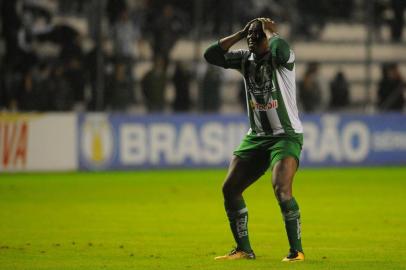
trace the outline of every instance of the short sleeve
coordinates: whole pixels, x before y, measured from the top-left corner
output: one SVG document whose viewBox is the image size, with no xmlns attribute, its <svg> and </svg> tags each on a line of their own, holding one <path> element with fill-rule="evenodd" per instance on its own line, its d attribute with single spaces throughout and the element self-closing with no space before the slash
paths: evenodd
<svg viewBox="0 0 406 270">
<path fill-rule="evenodd" d="M 275 61 L 277 65 L 284 65 L 288 63 L 291 57 L 291 52 L 289 44 L 284 40 L 278 36 L 274 37 L 270 40 L 270 48 L 272 55 L 272 57 Z"/>
</svg>

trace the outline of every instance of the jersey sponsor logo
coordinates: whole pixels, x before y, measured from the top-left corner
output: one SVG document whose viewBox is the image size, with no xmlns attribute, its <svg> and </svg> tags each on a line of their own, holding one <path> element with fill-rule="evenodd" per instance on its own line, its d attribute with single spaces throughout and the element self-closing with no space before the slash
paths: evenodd
<svg viewBox="0 0 406 270">
<path fill-rule="evenodd" d="M 250 100 L 250 104 L 252 109 L 258 111 L 267 111 L 269 110 L 278 108 L 278 101 L 276 100 L 272 100 L 269 102 L 265 104 L 261 104 L 256 102 L 252 100 Z"/>
</svg>

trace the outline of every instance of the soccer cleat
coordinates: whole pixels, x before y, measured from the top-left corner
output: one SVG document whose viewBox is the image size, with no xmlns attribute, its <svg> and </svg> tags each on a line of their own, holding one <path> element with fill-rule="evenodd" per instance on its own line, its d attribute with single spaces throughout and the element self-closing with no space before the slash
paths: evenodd
<svg viewBox="0 0 406 270">
<path fill-rule="evenodd" d="M 283 257 L 282 262 L 289 262 L 300 261 L 304 261 L 305 259 L 304 253 L 299 251 L 291 250 L 290 250 L 288 255 L 284 258 Z"/>
<path fill-rule="evenodd" d="M 256 257 L 253 251 L 248 252 L 241 250 L 238 249 L 238 248 L 234 248 L 230 253 L 226 255 L 220 256 L 213 258 L 216 260 L 230 260 L 247 259 L 255 259 Z"/>
</svg>

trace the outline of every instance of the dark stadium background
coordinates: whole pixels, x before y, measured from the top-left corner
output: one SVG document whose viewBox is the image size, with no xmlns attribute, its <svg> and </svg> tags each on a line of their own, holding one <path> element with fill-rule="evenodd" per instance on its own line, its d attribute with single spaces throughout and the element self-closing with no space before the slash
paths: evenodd
<svg viewBox="0 0 406 270">
<path fill-rule="evenodd" d="M 241 104 L 241 81 L 237 74 L 215 70 L 208 74 L 202 54 L 207 45 L 219 38 L 241 29 L 249 19 L 263 16 L 270 17 L 278 23 L 280 33 L 295 49 L 297 60 L 297 80 L 299 85 L 307 71 L 322 81 L 319 89 L 321 100 L 313 93 L 313 106 L 306 100 L 299 99 L 304 111 L 313 112 L 341 111 L 363 113 L 377 113 L 383 111 L 403 111 L 402 101 L 395 95 L 396 102 L 388 98 L 392 92 L 378 94 L 384 70 L 396 64 L 401 78 L 405 73 L 404 1 L 399 0 L 354 1 L 346 0 L 324 1 L 257 1 L 253 0 L 219 1 L 181 1 L 128 0 L 80 1 L 32 0 L 10 1 L 4 0 L 1 7 L 1 60 L 1 80 L 0 105 L 3 110 L 24 112 L 37 111 L 115 111 L 143 114 L 147 113 L 142 81 L 156 59 L 167 67 L 163 101 L 159 100 L 154 111 L 167 113 L 182 112 L 200 112 L 241 113 L 245 108 Z M 337 78 L 337 91 L 330 93 L 330 84 Z M 208 87 L 214 89 L 212 96 L 202 90 Z"/>
</svg>

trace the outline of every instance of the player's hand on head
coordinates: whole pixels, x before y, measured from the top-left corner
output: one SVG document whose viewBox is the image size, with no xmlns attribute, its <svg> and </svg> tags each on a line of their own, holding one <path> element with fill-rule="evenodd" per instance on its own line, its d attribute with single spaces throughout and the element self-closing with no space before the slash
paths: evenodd
<svg viewBox="0 0 406 270">
<path fill-rule="evenodd" d="M 249 28 L 252 23 L 259 20 L 257 19 L 259 18 L 256 18 L 248 22 L 245 26 L 241 31 L 243 37 L 246 37 L 248 33 Z"/>
<path fill-rule="evenodd" d="M 258 20 L 262 23 L 262 27 L 265 34 L 268 36 L 268 34 L 276 34 L 277 32 L 277 27 L 275 22 L 269 18 L 258 18 Z"/>
</svg>

